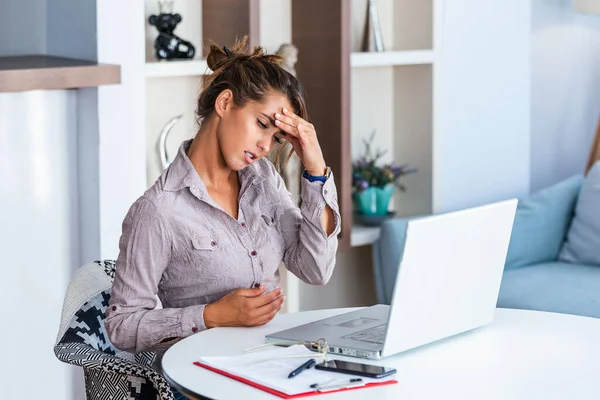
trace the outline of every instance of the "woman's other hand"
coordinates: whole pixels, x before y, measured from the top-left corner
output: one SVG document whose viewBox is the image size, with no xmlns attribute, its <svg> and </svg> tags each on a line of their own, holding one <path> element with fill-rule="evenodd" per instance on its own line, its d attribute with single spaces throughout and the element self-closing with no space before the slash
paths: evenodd
<svg viewBox="0 0 600 400">
<path fill-rule="evenodd" d="M 264 325 L 273 319 L 276 314 L 280 311 L 285 298 L 282 294 L 282 289 L 279 288 L 265 294 L 266 286 L 252 289 L 238 289 L 225 296 L 216 302 L 206 306 L 204 310 L 204 321 L 207 328 L 219 327 L 256 326 Z"/>
<path fill-rule="evenodd" d="M 309 174 L 315 176 L 322 176 L 325 174 L 326 164 L 318 140 L 316 131 L 313 125 L 303 119 L 287 109 L 283 107 L 282 114 L 278 113 L 275 114 L 275 125 L 285 133 L 285 139 L 291 143 L 295 151 Z"/>
</svg>

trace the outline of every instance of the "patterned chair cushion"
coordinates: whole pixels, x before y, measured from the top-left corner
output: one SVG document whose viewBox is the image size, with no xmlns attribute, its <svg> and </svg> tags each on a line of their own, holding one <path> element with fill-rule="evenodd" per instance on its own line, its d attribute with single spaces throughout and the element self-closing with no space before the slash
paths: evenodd
<svg viewBox="0 0 600 400">
<path fill-rule="evenodd" d="M 170 386 L 162 376 L 151 367 L 156 354 L 149 352 L 133 354 L 121 351 L 115 348 L 108 338 L 104 323 L 105 313 L 110 297 L 110 287 L 107 288 L 107 282 L 112 283 L 115 271 L 115 261 L 96 261 L 81 268 L 72 281 L 67 291 L 64 309 L 74 310 L 73 302 L 79 301 L 86 295 L 93 294 L 73 313 L 63 311 L 62 322 L 68 321 L 68 326 L 61 326 L 61 332 L 65 330 L 54 349 L 56 357 L 64 362 L 83 367 L 85 379 L 86 394 L 88 399 L 158 399 L 173 400 L 173 395 Z"/>
<path fill-rule="evenodd" d="M 107 291 L 103 291 L 84 304 L 75 315 L 69 328 L 60 342 L 65 342 L 84 343 L 92 348 L 112 355 L 116 355 L 120 351 L 113 346 L 108 337 L 104 323 L 104 317 L 111 294 Z"/>
</svg>

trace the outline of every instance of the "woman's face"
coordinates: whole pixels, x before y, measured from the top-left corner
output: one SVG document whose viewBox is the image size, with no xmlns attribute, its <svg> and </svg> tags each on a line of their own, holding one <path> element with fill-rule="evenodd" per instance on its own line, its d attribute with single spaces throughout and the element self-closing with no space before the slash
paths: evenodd
<svg viewBox="0 0 600 400">
<path fill-rule="evenodd" d="M 269 94 L 260 102 L 249 101 L 244 107 L 236 107 L 233 102 L 233 93 L 227 90 L 219 95 L 215 109 L 220 118 L 217 130 L 217 135 L 221 152 L 225 163 L 231 170 L 238 171 L 266 156 L 275 144 L 282 140 L 283 135 L 281 131 L 274 123 L 274 113 L 281 113 L 283 108 L 293 110 L 286 95 L 276 92 Z"/>
</svg>

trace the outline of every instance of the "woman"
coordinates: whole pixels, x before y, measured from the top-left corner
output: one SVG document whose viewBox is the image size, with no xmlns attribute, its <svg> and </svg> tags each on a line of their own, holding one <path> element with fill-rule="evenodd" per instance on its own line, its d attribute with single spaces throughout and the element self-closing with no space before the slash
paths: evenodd
<svg viewBox="0 0 600 400">
<path fill-rule="evenodd" d="M 183 143 L 174 161 L 151 188 L 133 204 L 124 221 L 112 295 L 106 317 L 106 328 L 111 341 L 118 348 L 129 352 L 154 351 L 162 352 L 179 339 L 205 329 L 221 326 L 256 326 L 268 323 L 282 307 L 284 297 L 279 285 L 278 267 L 282 261 L 291 272 L 308 284 L 323 285 L 328 281 L 333 271 L 341 222 L 333 176 L 326 166 L 313 125 L 307 122 L 306 108 L 298 80 L 278 66 L 279 56 L 265 54 L 259 47 L 251 54 L 244 53 L 245 41 L 230 49 L 212 46 L 206 61 L 213 72 L 198 100 L 197 115 L 200 128 L 194 139 Z M 289 143 L 302 161 L 305 169 L 302 187 L 302 205 L 299 210 L 293 203 L 274 165 L 264 157 L 271 152 L 277 153 L 275 159 L 284 161 L 285 142 Z M 157 294 L 165 308 L 155 310 Z"/>
</svg>

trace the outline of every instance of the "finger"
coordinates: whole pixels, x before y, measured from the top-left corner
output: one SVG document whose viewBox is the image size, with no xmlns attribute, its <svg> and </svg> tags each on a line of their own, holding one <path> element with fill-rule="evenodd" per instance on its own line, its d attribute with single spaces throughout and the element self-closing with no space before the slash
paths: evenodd
<svg viewBox="0 0 600 400">
<path fill-rule="evenodd" d="M 275 117 L 275 122 L 279 121 L 283 123 L 284 124 L 294 127 L 296 127 L 304 122 L 304 121 L 298 118 L 287 116 L 276 112 Z"/>
<path fill-rule="evenodd" d="M 254 326 L 260 326 L 265 325 L 271 321 L 277 314 L 278 313 L 273 313 L 275 314 L 270 315 L 267 317 L 262 318 L 256 321 L 255 320 Z"/>
<path fill-rule="evenodd" d="M 298 137 L 300 132 L 299 133 L 298 127 L 284 122 L 280 120 L 276 119 L 274 124 L 285 134 L 287 140 L 287 135 L 293 136 L 294 137 Z"/>
<path fill-rule="evenodd" d="M 282 289 L 279 288 L 272 291 L 261 296 L 255 298 L 251 300 L 252 306 L 254 308 L 258 309 L 272 302 L 282 295 Z"/>
<path fill-rule="evenodd" d="M 275 309 L 271 312 L 263 316 L 256 319 L 255 322 L 256 325 L 263 325 L 269 322 L 281 311 L 282 307 L 282 305 L 279 306 L 279 307 Z"/>
<path fill-rule="evenodd" d="M 238 295 L 243 297 L 254 298 L 263 295 L 267 288 L 265 284 L 257 288 L 245 289 L 237 289 L 237 290 L 233 292 Z"/>
<path fill-rule="evenodd" d="M 262 316 L 264 316 L 274 312 L 276 313 L 281 307 L 285 299 L 285 296 L 279 296 L 272 301 L 256 309 L 256 313 L 254 317 L 259 318 Z"/>
<path fill-rule="evenodd" d="M 287 140 L 291 142 L 295 139 L 299 140 L 299 144 L 301 148 L 311 145 L 316 139 L 316 134 L 313 129 L 310 134 L 307 128 L 304 127 L 304 125 L 299 125 L 295 127 L 281 122 L 276 122 L 276 126 L 283 132 L 287 134 L 283 137 Z"/>
<path fill-rule="evenodd" d="M 286 108 L 282 108 L 282 113 L 287 116 L 290 117 L 298 119 L 303 122 L 307 122 L 290 110 Z"/>
<path fill-rule="evenodd" d="M 276 312 L 281 306 L 284 300 L 285 296 L 279 296 L 271 301 L 259 307 L 254 308 L 248 312 L 249 317 L 254 321 L 261 319 L 273 312 Z"/>
<path fill-rule="evenodd" d="M 285 132 L 289 132 L 292 136 L 301 136 L 307 134 L 312 136 L 316 136 L 316 132 L 313 125 L 309 123 L 303 119 L 299 117 L 290 117 L 277 113 L 275 115 L 275 125 Z"/>
</svg>

